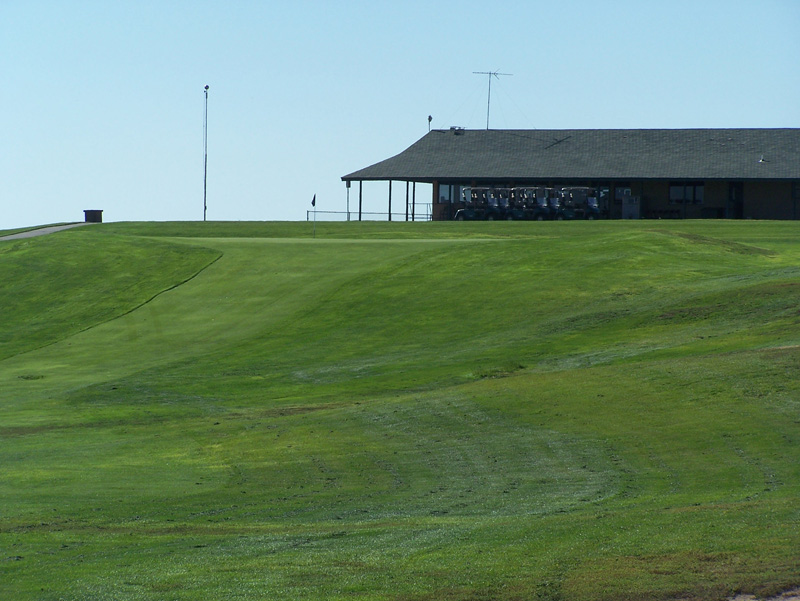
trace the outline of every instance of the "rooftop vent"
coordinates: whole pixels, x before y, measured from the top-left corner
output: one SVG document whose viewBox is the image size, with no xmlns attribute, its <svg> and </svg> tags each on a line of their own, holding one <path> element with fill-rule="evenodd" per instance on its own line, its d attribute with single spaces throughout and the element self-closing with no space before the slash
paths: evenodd
<svg viewBox="0 0 800 601">
<path fill-rule="evenodd" d="M 450 130 L 454 135 L 463 135 L 464 131 L 464 128 L 459 126 L 452 126 L 451 125 Z"/>
</svg>

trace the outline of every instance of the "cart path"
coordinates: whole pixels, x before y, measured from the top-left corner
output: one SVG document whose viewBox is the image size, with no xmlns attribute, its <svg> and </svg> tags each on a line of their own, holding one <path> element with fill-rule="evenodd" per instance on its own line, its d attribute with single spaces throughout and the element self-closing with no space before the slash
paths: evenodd
<svg viewBox="0 0 800 601">
<path fill-rule="evenodd" d="M 70 224 L 55 226 L 44 227 L 6 236 L 0 236 L 0 241 L 20 239 L 28 238 L 45 235 L 72 228 L 88 225 L 92 225 L 92 223 L 86 222 L 79 222 Z"/>
</svg>

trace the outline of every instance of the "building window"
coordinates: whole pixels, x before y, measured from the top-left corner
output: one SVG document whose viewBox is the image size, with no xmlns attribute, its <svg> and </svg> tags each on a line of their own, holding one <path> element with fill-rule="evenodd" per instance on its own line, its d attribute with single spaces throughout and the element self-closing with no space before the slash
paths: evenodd
<svg viewBox="0 0 800 601">
<path fill-rule="evenodd" d="M 623 204 L 623 199 L 631 197 L 632 193 L 630 183 L 626 182 L 617 182 L 615 185 L 615 190 L 614 203 L 620 205 L 618 204 Z"/>
<path fill-rule="evenodd" d="M 695 182 L 671 182 L 669 186 L 669 200 L 670 204 L 702 204 L 704 200 L 704 184 Z"/>
</svg>

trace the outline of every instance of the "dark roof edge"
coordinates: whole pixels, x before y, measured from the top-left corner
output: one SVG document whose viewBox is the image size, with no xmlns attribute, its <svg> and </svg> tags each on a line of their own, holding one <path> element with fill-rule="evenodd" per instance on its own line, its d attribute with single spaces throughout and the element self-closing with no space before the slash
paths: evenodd
<svg viewBox="0 0 800 601">
<path fill-rule="evenodd" d="M 682 128 L 594 129 L 470 129 L 456 128 L 431 130 L 398 154 L 340 177 L 342 181 L 400 181 L 428 183 L 445 180 L 454 181 L 472 179 L 560 179 L 555 174 L 564 170 L 559 165 L 572 170 L 571 180 L 654 180 L 685 179 L 700 163 L 714 167 L 703 171 L 717 177 L 700 176 L 692 179 L 723 180 L 737 179 L 742 181 L 763 179 L 793 181 L 800 175 L 800 128 Z M 772 164 L 758 169 L 764 172 L 757 174 L 750 168 L 743 168 L 750 157 L 744 154 L 772 151 L 776 142 L 789 153 L 780 161 L 757 161 Z M 596 151 L 605 143 L 614 144 L 613 148 L 624 148 L 638 144 L 637 155 L 622 152 L 619 172 L 606 153 Z M 736 139 L 736 150 L 729 141 L 715 139 L 725 137 Z M 537 169 L 528 169 L 535 157 Z M 465 170 L 471 172 L 469 177 L 459 177 Z M 709 140 L 698 140 L 698 136 L 709 136 Z M 674 153 L 686 146 L 688 152 Z M 553 172 L 544 173 L 541 168 Z"/>
</svg>

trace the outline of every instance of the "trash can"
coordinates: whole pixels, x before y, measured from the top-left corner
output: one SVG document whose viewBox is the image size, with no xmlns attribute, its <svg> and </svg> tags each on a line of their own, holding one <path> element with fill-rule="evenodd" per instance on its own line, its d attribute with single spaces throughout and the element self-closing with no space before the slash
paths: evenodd
<svg viewBox="0 0 800 601">
<path fill-rule="evenodd" d="M 90 223 L 102 223 L 102 216 L 103 210 L 84 210 L 85 218 L 85 222 Z"/>
</svg>

